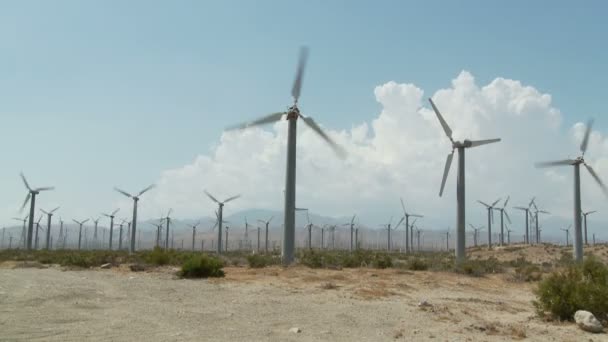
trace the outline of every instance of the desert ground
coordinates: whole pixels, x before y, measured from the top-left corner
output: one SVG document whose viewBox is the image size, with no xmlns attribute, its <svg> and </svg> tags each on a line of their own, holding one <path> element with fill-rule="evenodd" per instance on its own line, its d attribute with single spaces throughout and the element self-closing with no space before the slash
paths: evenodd
<svg viewBox="0 0 608 342">
<path fill-rule="evenodd" d="M 218 279 L 186 280 L 175 276 L 175 268 L 165 267 L 143 272 L 131 272 L 126 265 L 109 269 L 67 270 L 58 266 L 45 266 L 20 262 L 5 262 L 0 265 L 0 341 L 310 341 L 608 341 L 607 334 L 596 335 L 584 332 L 571 322 L 546 322 L 537 317 L 532 306 L 534 283 L 515 282 L 509 273 L 493 274 L 482 277 L 474 277 L 448 272 L 418 271 L 361 268 L 336 270 L 314 269 L 298 266 L 288 268 L 274 267 L 255 269 L 244 267 L 225 267 L 226 277 Z M 536 256 L 541 260 L 554 258 L 555 251 L 542 247 L 494 252 L 503 258 L 525 255 L 531 259 Z M 479 257 L 487 252 L 479 250 L 472 253 L 472 257 Z M 294 327 L 301 329 L 299 333 L 289 332 Z M 425 300 L 429 305 L 418 305 Z"/>
</svg>

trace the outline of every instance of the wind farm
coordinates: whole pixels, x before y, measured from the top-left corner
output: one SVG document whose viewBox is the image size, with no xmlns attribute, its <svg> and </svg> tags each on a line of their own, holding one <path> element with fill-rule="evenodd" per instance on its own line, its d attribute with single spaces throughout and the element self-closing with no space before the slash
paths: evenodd
<svg viewBox="0 0 608 342">
<path fill-rule="evenodd" d="M 492 4 L 404 2 L 300 3 L 245 2 L 126 3 L 61 2 L 7 3 L 0 13 L 5 26 L 0 78 L 3 166 L 0 170 L 0 294 L 2 300 L 0 340 L 67 341 L 600 341 L 608 331 L 608 229 L 608 125 L 602 104 L 606 65 L 604 4 Z"/>
</svg>

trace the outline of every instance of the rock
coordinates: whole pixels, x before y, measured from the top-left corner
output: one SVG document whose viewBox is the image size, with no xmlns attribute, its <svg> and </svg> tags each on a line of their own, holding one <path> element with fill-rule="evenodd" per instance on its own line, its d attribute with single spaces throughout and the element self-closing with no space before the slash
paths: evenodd
<svg viewBox="0 0 608 342">
<path fill-rule="evenodd" d="M 301 333 L 301 329 L 297 327 L 293 327 L 290 329 L 289 330 L 290 333 L 296 333 L 294 334 Z"/>
<path fill-rule="evenodd" d="M 418 303 L 418 307 L 424 308 L 428 307 L 432 307 L 434 305 L 430 304 L 427 300 L 422 300 L 422 301 Z"/>
<path fill-rule="evenodd" d="M 111 268 L 112 264 L 111 266 L 111 263 L 105 263 L 107 264 L 103 264 L 99 267 L 102 269 L 107 269 Z"/>
<path fill-rule="evenodd" d="M 582 330 L 594 333 L 599 333 L 603 331 L 603 327 L 601 323 L 596 319 L 594 315 L 590 312 L 582 310 L 577 310 L 574 316 L 575 321 Z"/>
<path fill-rule="evenodd" d="M 138 272 L 145 271 L 146 269 L 146 267 L 144 265 L 140 264 L 133 264 L 129 266 L 130 270 L 134 272 Z"/>
</svg>

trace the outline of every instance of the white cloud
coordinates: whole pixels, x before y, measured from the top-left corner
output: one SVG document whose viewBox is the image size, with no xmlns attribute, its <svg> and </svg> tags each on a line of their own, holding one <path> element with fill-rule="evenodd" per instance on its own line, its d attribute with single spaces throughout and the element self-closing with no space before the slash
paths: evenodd
<svg viewBox="0 0 608 342">
<path fill-rule="evenodd" d="M 354 123 L 350 129 L 328 133 L 349 151 L 346 161 L 339 160 L 316 134 L 300 123 L 298 129 L 297 172 L 297 204 L 318 213 L 332 216 L 351 215 L 354 211 L 367 222 L 376 222 L 400 213 L 399 197 L 403 196 L 409 208 L 426 215 L 423 225 L 439 229 L 453 224 L 455 216 L 455 162 L 452 166 L 443 199 L 437 196 L 446 155 L 451 151 L 451 147 L 425 97 L 423 90 L 412 84 L 402 84 L 392 81 L 376 87 L 373 93 L 383 109 L 371 123 Z M 491 201 L 511 195 L 511 204 L 520 205 L 528 202 L 531 196 L 536 196 L 543 207 L 560 216 L 571 218 L 572 194 L 572 169 L 567 167 L 542 171 L 534 168 L 534 162 L 577 156 L 583 127 L 579 122 L 568 130 L 561 126 L 562 118 L 558 109 L 552 106 L 551 96 L 515 80 L 497 78 L 485 86 L 479 86 L 470 72 L 462 71 L 452 82 L 451 87 L 430 94 L 453 130 L 455 139 L 481 139 L 501 137 L 503 142 L 467 150 L 466 160 L 467 182 L 467 221 L 483 223 L 484 212 L 475 200 Z M 162 173 L 157 183 L 160 187 L 150 195 L 142 212 L 146 217 L 157 216 L 164 208 L 173 207 L 179 217 L 194 217 L 212 214 L 215 206 L 202 192 L 204 187 L 221 199 L 240 193 L 244 197 L 227 205 L 227 212 L 250 208 L 283 209 L 282 194 L 285 179 L 286 120 L 264 129 L 256 128 L 238 132 L 225 132 L 217 145 L 207 154 L 197 156 L 190 164 Z M 591 165 L 608 182 L 608 140 L 595 131 L 590 139 L 589 154 Z M 606 201 L 590 177 L 583 173 L 583 204 L 599 210 L 604 209 Z M 519 221 L 520 212 L 511 211 L 514 221 Z"/>
</svg>

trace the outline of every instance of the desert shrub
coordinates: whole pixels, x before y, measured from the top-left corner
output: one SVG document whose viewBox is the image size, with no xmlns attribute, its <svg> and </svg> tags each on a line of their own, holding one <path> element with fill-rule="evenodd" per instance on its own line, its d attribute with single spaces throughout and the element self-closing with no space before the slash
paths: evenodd
<svg viewBox="0 0 608 342">
<path fill-rule="evenodd" d="M 152 251 L 144 255 L 144 261 L 149 264 L 155 265 L 159 265 L 160 266 L 169 264 L 170 260 L 170 256 L 168 252 L 159 247 L 155 247 Z"/>
<path fill-rule="evenodd" d="M 319 268 L 323 267 L 323 259 L 321 253 L 317 252 L 313 250 L 307 250 L 309 251 L 304 251 L 300 257 L 300 263 L 308 267 L 313 268 Z"/>
<path fill-rule="evenodd" d="M 407 264 L 407 268 L 410 270 L 418 271 L 427 270 L 428 268 L 428 264 L 423 260 L 418 258 L 414 258 L 410 260 L 409 260 Z"/>
<path fill-rule="evenodd" d="M 574 313 L 578 310 L 586 310 L 591 312 L 600 319 L 608 319 L 608 267 L 593 257 L 589 257 L 583 264 L 569 266 L 562 270 L 553 273 L 540 282 L 535 292 L 537 299 L 533 303 L 539 315 L 543 316 L 548 315 L 553 318 L 564 320 L 572 320 Z"/>
<path fill-rule="evenodd" d="M 202 254 L 203 255 L 196 255 L 191 257 L 183 263 L 179 275 L 184 278 L 197 278 L 220 277 L 224 277 L 223 262 L 219 259 Z"/>
<path fill-rule="evenodd" d="M 392 257 L 390 255 L 383 253 L 382 254 L 378 253 L 379 254 L 376 254 L 372 262 L 373 267 L 383 269 L 392 267 L 393 263 L 392 261 Z"/>
<path fill-rule="evenodd" d="M 475 260 L 467 260 L 455 266 L 454 271 L 468 275 L 479 277 L 492 273 L 499 273 L 503 272 L 503 268 L 499 261 L 496 258 L 492 257 L 491 258 L 482 260 L 481 259 Z"/>
<path fill-rule="evenodd" d="M 272 255 L 254 254 L 252 255 L 247 256 L 247 260 L 249 267 L 254 268 L 262 268 L 267 266 L 280 264 L 281 259 L 277 257 Z"/>
<path fill-rule="evenodd" d="M 517 281 L 532 282 L 541 280 L 542 276 L 542 271 L 540 267 L 536 265 L 521 265 L 523 266 L 516 267 L 513 279 Z"/>
</svg>

